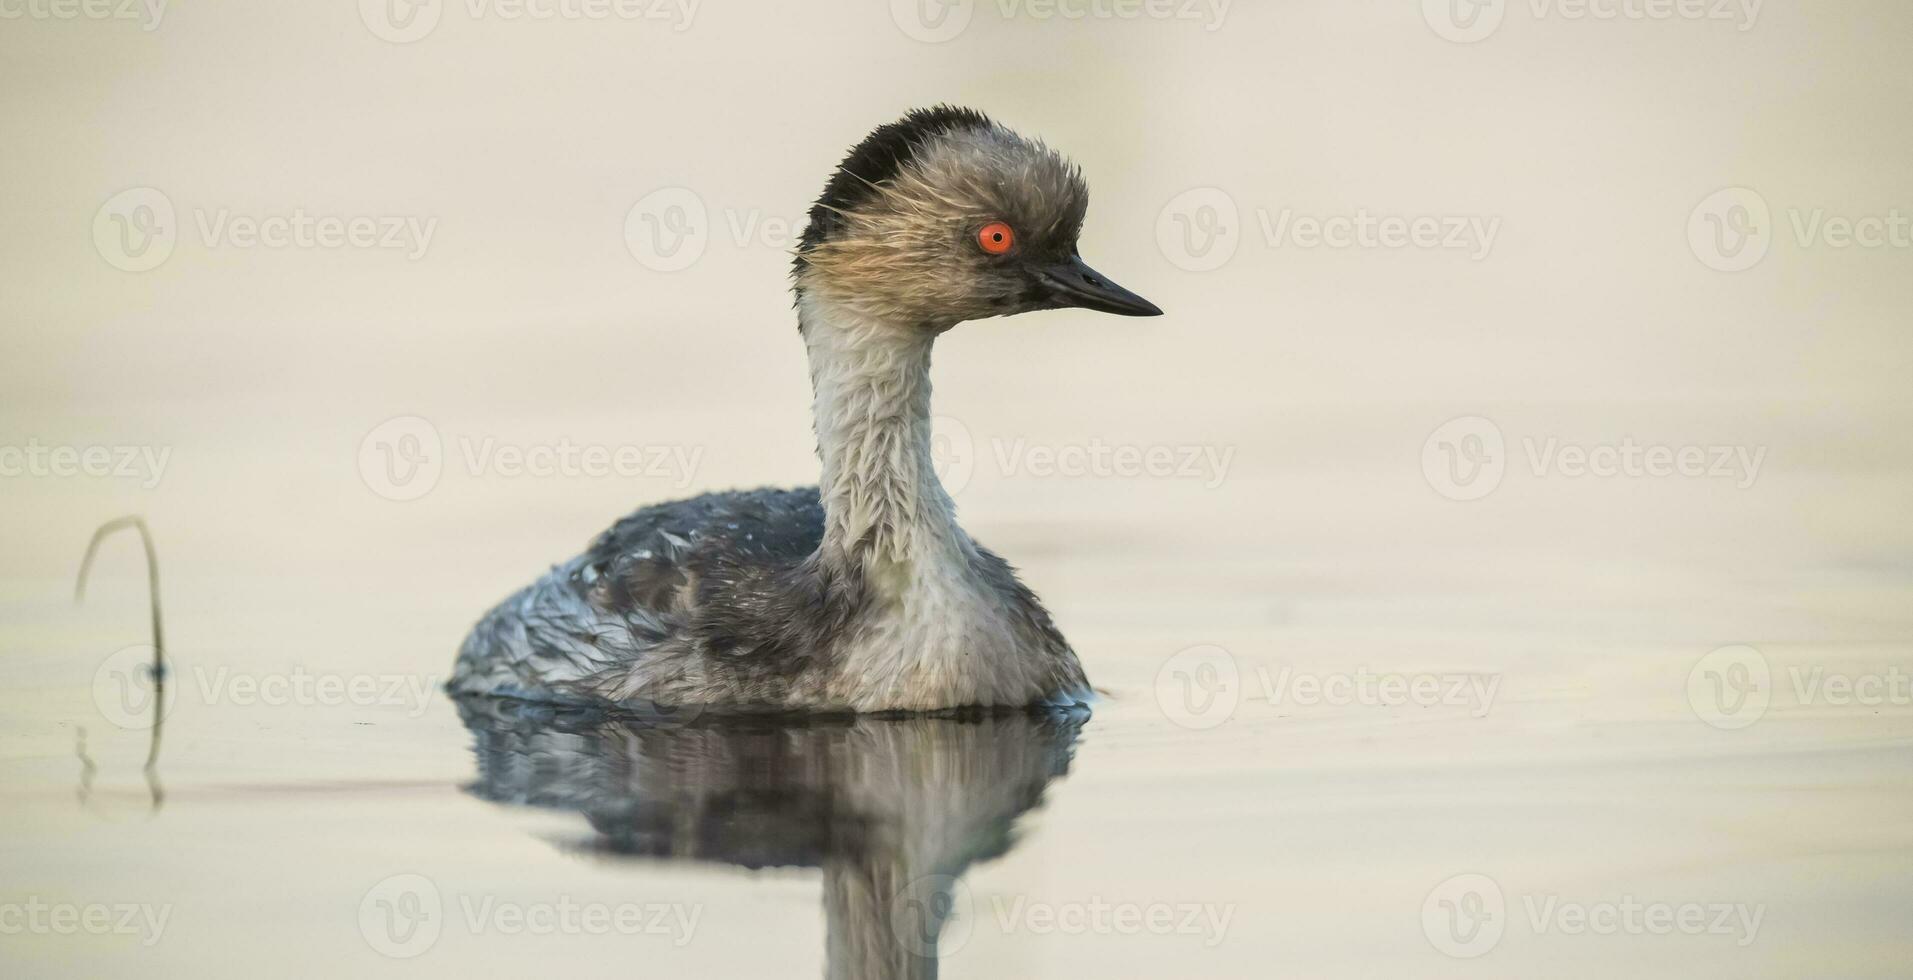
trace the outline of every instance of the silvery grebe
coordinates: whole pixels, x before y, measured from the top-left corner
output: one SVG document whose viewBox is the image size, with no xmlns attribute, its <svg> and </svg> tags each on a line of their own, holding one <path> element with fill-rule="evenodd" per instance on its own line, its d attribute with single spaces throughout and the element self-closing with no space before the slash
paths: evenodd
<svg viewBox="0 0 1913 980">
<path fill-rule="evenodd" d="M 961 321 L 1071 306 L 1138 317 L 1162 311 L 1088 268 L 1076 251 L 1088 195 L 1079 170 L 1044 144 L 1021 137 L 973 110 L 937 106 L 878 128 L 850 151 L 811 210 L 793 262 L 795 302 L 812 378 L 821 485 L 817 488 L 723 492 L 647 507 L 617 522 L 584 552 L 488 612 L 463 643 L 448 686 L 454 693 L 752 710 L 883 712 L 1012 707 L 1079 702 L 1090 693 L 1079 661 L 1040 603 L 1005 562 L 963 532 L 932 466 L 929 368 L 934 338 Z"/>
</svg>

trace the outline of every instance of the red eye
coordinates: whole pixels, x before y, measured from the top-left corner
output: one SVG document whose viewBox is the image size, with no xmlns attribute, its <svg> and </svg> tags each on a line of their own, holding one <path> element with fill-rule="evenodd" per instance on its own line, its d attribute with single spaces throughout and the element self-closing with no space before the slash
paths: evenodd
<svg viewBox="0 0 1913 980">
<path fill-rule="evenodd" d="M 986 253 L 997 255 L 1006 254 L 1014 245 L 1014 233 L 1011 227 L 1006 223 L 999 221 L 984 225 L 978 232 L 978 243 Z"/>
</svg>

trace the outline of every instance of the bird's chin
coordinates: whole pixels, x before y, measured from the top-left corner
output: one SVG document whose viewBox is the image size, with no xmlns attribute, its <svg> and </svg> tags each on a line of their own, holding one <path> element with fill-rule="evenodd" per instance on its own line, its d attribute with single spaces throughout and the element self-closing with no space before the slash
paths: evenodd
<svg viewBox="0 0 1913 980">
<path fill-rule="evenodd" d="M 1079 308 L 1077 304 L 1053 297 L 1044 296 L 1024 300 L 1009 308 L 993 310 L 971 318 L 974 319 L 1015 317 L 1027 314 Z"/>
</svg>

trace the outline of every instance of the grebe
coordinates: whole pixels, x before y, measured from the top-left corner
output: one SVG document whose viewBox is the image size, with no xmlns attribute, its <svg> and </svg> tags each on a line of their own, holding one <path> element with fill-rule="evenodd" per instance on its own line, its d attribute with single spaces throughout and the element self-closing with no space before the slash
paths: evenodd
<svg viewBox="0 0 1913 980">
<path fill-rule="evenodd" d="M 453 693 L 745 710 L 899 712 L 1080 703 L 1089 693 L 1074 651 L 1009 564 L 965 534 L 932 467 L 929 369 L 934 338 L 961 321 L 1071 306 L 1137 317 L 1159 315 L 1159 308 L 1092 271 L 1076 252 L 1088 196 L 1079 170 L 1042 143 L 1021 137 L 974 110 L 939 106 L 879 127 L 849 152 L 810 211 L 794 260 L 795 306 L 811 369 L 820 487 L 721 492 L 645 508 L 619 521 L 576 557 L 488 612 L 463 642 L 448 686 Z"/>
</svg>

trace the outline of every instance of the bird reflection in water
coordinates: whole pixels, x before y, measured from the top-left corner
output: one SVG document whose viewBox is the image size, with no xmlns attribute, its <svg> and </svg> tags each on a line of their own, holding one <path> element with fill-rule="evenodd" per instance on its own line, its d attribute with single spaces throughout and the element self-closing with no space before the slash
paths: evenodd
<svg viewBox="0 0 1913 980">
<path fill-rule="evenodd" d="M 475 796 L 501 803 L 580 812 L 592 828 L 584 847 L 611 856 L 717 863 L 748 868 L 811 867 L 822 869 L 829 978 L 915 978 L 936 976 L 939 939 L 966 911 L 956 899 L 957 880 L 971 864 L 1004 855 L 1013 845 L 1015 820 L 1039 804 L 1051 781 L 1065 775 L 1087 710 L 1049 710 L 968 717 L 869 718 L 631 717 L 492 699 L 459 699 L 461 715 L 474 736 L 478 780 L 468 788 Z"/>
</svg>

